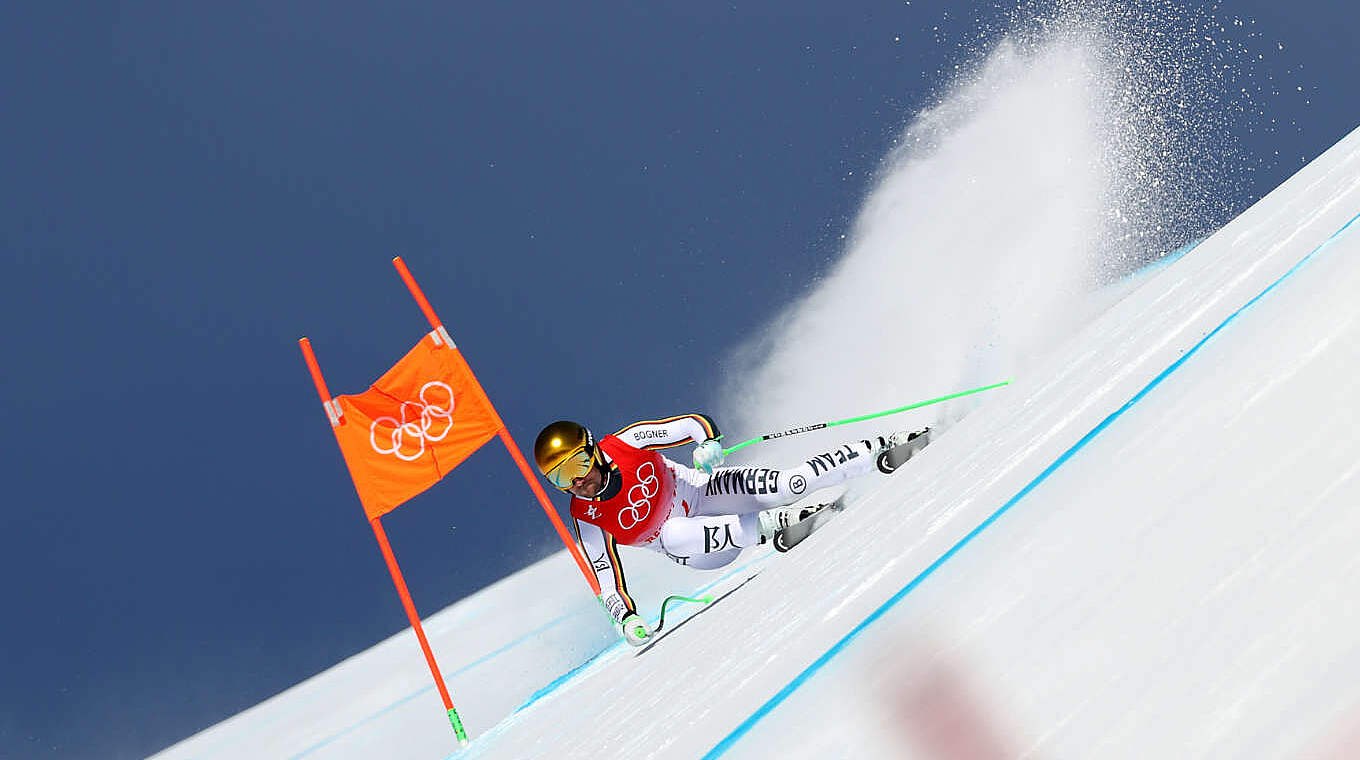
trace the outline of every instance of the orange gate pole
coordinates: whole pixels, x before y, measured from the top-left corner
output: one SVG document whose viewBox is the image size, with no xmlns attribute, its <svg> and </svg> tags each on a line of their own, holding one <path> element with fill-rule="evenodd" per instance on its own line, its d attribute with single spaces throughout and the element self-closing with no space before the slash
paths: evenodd
<svg viewBox="0 0 1360 760">
<path fill-rule="evenodd" d="M 442 700 L 461 745 L 466 746 L 468 742 L 467 736 L 453 703 L 422 626 L 415 606 L 379 518 L 374 517 L 370 522 L 410 622 L 415 633 Z"/>
<path fill-rule="evenodd" d="M 460 717 L 455 708 L 424 631 L 418 614 L 379 518 L 374 517 L 369 520 L 411 625 L 415 633 L 457 738 L 461 746 L 467 746 L 468 738 Z M 334 429 L 344 422 L 334 404 L 308 339 L 304 336 L 299 342 L 303 355 L 339 444 L 339 433 Z"/>
<path fill-rule="evenodd" d="M 499 427 L 498 435 L 518 467 L 548 518 L 597 597 L 602 597 L 602 590 L 595 575 L 568 532 L 538 481 L 533 475 L 524 457 L 480 383 L 463 358 L 432 307 L 401 258 L 395 256 L 393 264 L 429 322 L 432 328 L 443 331 L 443 336 L 471 377 L 478 391 L 486 401 Z"/>
</svg>

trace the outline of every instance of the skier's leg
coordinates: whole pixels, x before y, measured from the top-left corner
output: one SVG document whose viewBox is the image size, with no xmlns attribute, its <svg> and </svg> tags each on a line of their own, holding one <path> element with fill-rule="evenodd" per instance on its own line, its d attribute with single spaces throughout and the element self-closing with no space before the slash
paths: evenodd
<svg viewBox="0 0 1360 760">
<path fill-rule="evenodd" d="M 790 504 L 817 490 L 829 487 L 875 470 L 875 457 L 886 448 L 886 440 L 876 437 L 872 439 L 851 442 L 814 456 L 795 468 L 782 471 L 768 468 L 724 467 L 715 469 L 689 511 L 691 515 L 716 515 L 747 514 Z"/>
</svg>

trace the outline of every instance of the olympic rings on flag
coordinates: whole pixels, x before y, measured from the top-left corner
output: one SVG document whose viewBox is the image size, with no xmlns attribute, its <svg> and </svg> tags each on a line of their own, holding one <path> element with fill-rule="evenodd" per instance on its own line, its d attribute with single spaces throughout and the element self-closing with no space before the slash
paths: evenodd
<svg viewBox="0 0 1360 760">
<path fill-rule="evenodd" d="M 370 427 L 370 445 L 379 454 L 391 454 L 404 461 L 414 461 L 425 453 L 425 441 L 436 442 L 446 437 L 452 428 L 452 417 L 455 405 L 453 390 L 450 386 L 440 381 L 431 381 L 422 386 L 419 395 L 420 403 L 405 400 L 400 407 L 400 420 L 390 417 L 380 417 L 374 420 Z M 439 405 L 437 395 L 433 402 L 426 394 L 433 389 L 441 389 L 448 397 L 447 404 Z M 390 446 L 380 447 L 377 435 L 380 424 L 384 429 L 384 437 L 388 437 L 386 429 L 391 427 Z M 413 453 L 402 452 L 408 438 L 413 439 L 419 448 Z"/>
</svg>

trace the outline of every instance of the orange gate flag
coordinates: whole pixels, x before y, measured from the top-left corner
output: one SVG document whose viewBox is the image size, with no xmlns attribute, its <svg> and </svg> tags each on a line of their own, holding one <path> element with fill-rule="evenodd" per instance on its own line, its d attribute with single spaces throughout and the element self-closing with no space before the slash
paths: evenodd
<svg viewBox="0 0 1360 760">
<path fill-rule="evenodd" d="M 502 425 L 466 363 L 442 326 L 431 331 L 365 393 L 336 396 L 328 410 L 336 427 L 337 438 L 368 518 L 379 518 L 432 486 L 498 433 Z"/>
</svg>

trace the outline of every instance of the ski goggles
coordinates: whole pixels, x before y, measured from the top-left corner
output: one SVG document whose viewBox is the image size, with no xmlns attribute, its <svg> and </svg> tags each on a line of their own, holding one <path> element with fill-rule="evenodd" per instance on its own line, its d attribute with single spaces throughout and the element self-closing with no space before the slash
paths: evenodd
<svg viewBox="0 0 1360 760">
<path fill-rule="evenodd" d="M 589 446 L 582 446 L 570 453 L 559 463 L 544 473 L 546 478 L 556 487 L 561 490 L 566 490 L 570 488 L 576 478 L 583 478 L 588 474 L 593 464 L 593 457 Z"/>
</svg>

